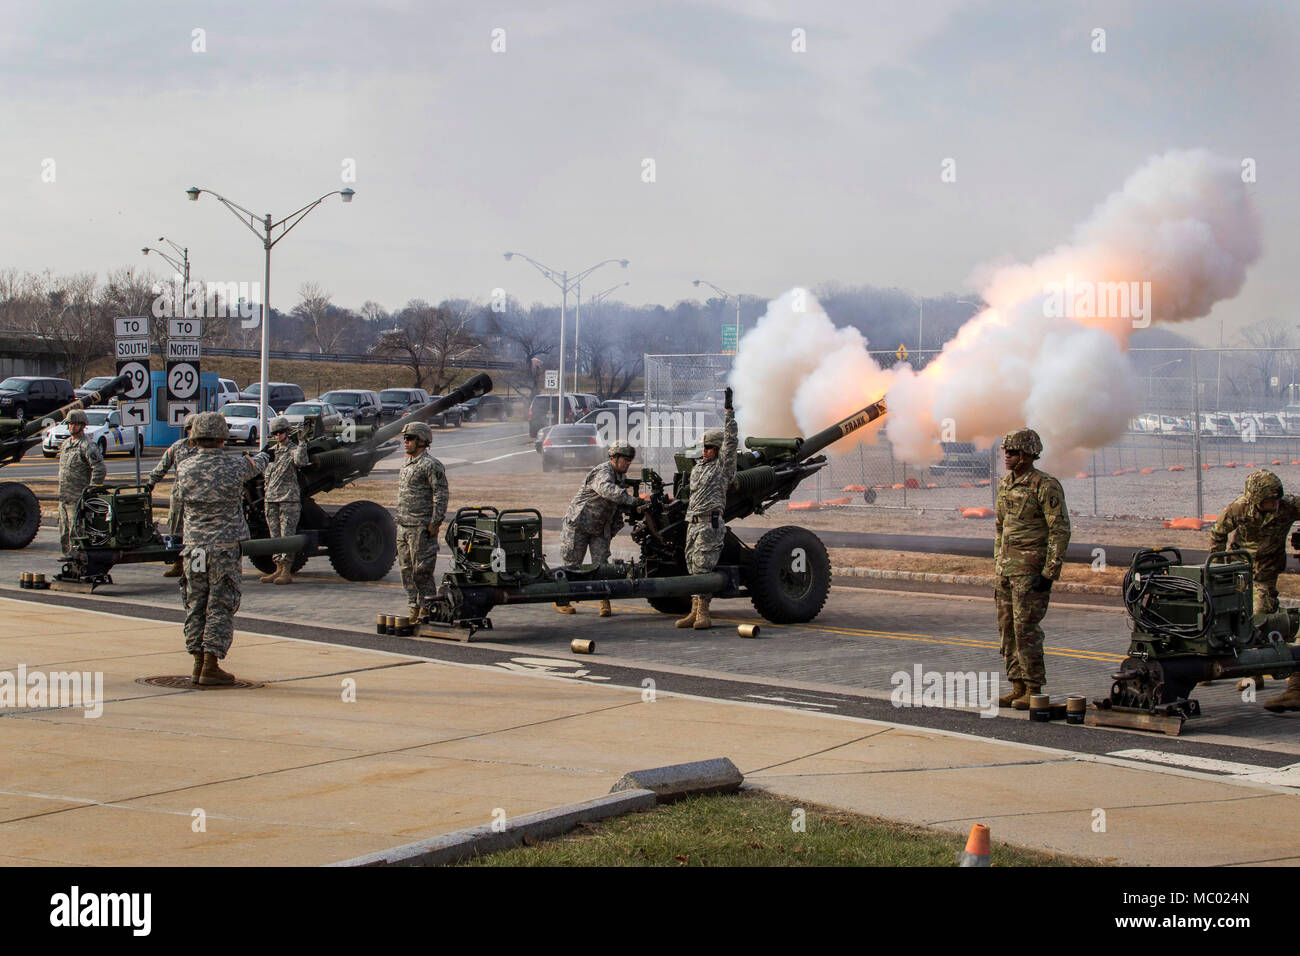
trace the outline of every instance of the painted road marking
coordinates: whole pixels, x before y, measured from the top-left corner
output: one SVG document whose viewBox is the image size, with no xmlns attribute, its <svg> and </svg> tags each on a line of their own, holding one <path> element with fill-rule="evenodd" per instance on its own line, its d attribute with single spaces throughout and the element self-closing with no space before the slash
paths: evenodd
<svg viewBox="0 0 1300 956">
<path fill-rule="evenodd" d="M 489 463 L 520 455 L 529 454 L 535 454 L 533 447 L 525 450 L 506 454 L 484 460 L 471 461 L 470 464 L 482 464 Z"/>
<path fill-rule="evenodd" d="M 1129 749 L 1109 753 L 1108 756 L 1134 759 L 1241 778 L 1268 784 L 1293 787 L 1300 787 L 1300 763 L 1279 767 L 1269 767 L 1188 755 L 1183 755 L 1143 749 Z"/>
</svg>

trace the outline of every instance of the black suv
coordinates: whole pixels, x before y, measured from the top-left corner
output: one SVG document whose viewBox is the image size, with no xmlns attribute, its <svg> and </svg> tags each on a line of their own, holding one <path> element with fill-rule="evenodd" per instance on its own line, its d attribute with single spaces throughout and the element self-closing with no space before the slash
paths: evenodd
<svg viewBox="0 0 1300 956">
<path fill-rule="evenodd" d="M 429 395 L 424 389 L 410 388 L 383 389 L 379 394 L 381 408 L 380 421 L 387 422 L 397 420 L 418 409 L 430 401 Z"/>
<path fill-rule="evenodd" d="M 327 392 L 317 400 L 331 404 L 343 415 L 344 419 L 353 421 L 356 425 L 378 425 L 380 421 L 381 402 L 378 394 L 374 391 L 354 389 L 344 389 Z"/>
<path fill-rule="evenodd" d="M 53 378 L 21 376 L 14 376 L 0 382 L 0 417 L 8 418 L 29 419 L 45 415 L 76 400 L 73 387 L 68 380 Z"/>
</svg>

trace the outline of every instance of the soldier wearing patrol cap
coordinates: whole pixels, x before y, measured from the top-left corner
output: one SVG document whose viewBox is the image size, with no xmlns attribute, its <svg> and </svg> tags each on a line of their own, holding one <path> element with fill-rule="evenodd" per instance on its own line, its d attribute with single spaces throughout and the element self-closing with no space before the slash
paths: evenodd
<svg viewBox="0 0 1300 956">
<path fill-rule="evenodd" d="M 622 509 L 642 509 L 647 505 L 627 491 L 626 474 L 635 456 L 635 451 L 629 444 L 615 443 L 608 447 L 608 461 L 595 467 L 586 475 L 580 488 L 571 501 L 562 522 L 561 544 L 563 564 L 569 567 L 581 564 L 589 549 L 592 563 L 603 564 L 609 559 L 611 540 L 622 527 Z M 601 599 L 599 616 L 608 618 L 612 613 L 609 599 Z M 577 612 L 567 600 L 555 604 L 558 612 L 570 614 Z"/>
<path fill-rule="evenodd" d="M 190 438 L 190 433 L 196 414 L 192 413 L 185 417 L 182 428 L 183 435 L 167 449 L 157 465 L 150 473 L 145 484 L 146 490 L 151 493 L 155 485 L 160 482 L 171 468 L 176 467 L 179 472 L 179 464 L 198 450 Z M 168 522 L 168 533 L 178 537 L 183 535 L 183 505 L 178 493 L 178 485 L 174 481 L 169 499 Z M 162 575 L 165 577 L 180 577 L 183 571 L 181 558 L 177 558 L 173 565 Z"/>
<path fill-rule="evenodd" d="M 408 596 L 411 623 L 417 623 L 422 609 L 428 608 L 436 594 L 435 565 L 438 549 L 438 534 L 447 509 L 449 489 L 443 464 L 427 451 L 432 439 L 432 429 L 425 422 L 409 422 L 402 431 L 406 454 L 399 478 L 396 521 L 398 528 L 397 553 L 403 584 Z"/>
<path fill-rule="evenodd" d="M 266 452 L 272 456 L 264 474 L 264 507 L 269 537 L 274 538 L 296 535 L 301 509 L 301 491 L 297 470 L 310 464 L 306 446 L 292 440 L 292 428 L 288 419 L 282 416 L 272 420 L 268 429 L 273 440 Z M 260 577 L 260 582 L 280 585 L 292 584 L 292 554 L 276 554 L 275 558 L 276 570 Z"/>
<path fill-rule="evenodd" d="M 999 482 L 996 506 L 995 547 L 995 571 L 998 581 L 995 593 L 1002 654 L 1012 689 L 998 704 L 1028 710 L 1030 695 L 1039 693 L 1046 680 L 1043 650 L 1044 632 L 1039 625 L 1047 611 L 1052 583 L 1059 578 L 1071 531 L 1063 490 L 1058 480 L 1034 467 L 1034 461 L 1042 454 L 1042 442 L 1036 431 L 1026 428 L 1010 433 L 1001 441 L 1007 473 Z"/>
<path fill-rule="evenodd" d="M 1274 613 L 1279 609 L 1277 581 L 1286 564 L 1286 540 L 1293 523 L 1300 519 L 1300 496 L 1284 495 L 1282 481 L 1270 470 L 1258 470 L 1247 477 L 1243 494 L 1222 511 L 1211 530 L 1210 552 L 1223 551 L 1229 547 L 1229 537 L 1233 548 L 1247 551 L 1254 560 L 1254 613 Z M 1272 711 L 1300 710 L 1300 675 L 1292 674 L 1284 694 L 1265 703 L 1265 708 Z"/>
<path fill-rule="evenodd" d="M 71 550 L 71 536 L 77 520 L 77 507 L 82 494 L 91 484 L 102 484 L 106 475 L 106 468 L 97 444 L 89 442 L 84 435 L 88 420 L 85 410 L 75 409 L 66 416 L 70 434 L 61 447 L 59 466 L 59 530 L 62 553 L 66 555 Z"/>
<path fill-rule="evenodd" d="M 702 447 L 701 460 L 695 463 L 690 474 L 690 492 L 687 516 L 688 527 L 685 554 L 688 572 L 692 574 L 710 573 L 715 568 L 720 557 L 726 534 L 724 513 L 728 489 L 735 477 L 738 434 L 732 403 L 732 389 L 726 388 L 724 403 L 724 430 L 712 429 L 704 433 L 701 442 Z M 709 629 L 712 625 L 709 609 L 712 595 L 693 595 L 691 613 L 674 623 L 677 628 Z"/>
</svg>

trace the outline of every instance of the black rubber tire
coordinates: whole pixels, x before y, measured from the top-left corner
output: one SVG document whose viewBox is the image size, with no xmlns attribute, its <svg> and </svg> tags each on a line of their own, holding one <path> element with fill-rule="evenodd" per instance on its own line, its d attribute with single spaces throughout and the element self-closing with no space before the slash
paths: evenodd
<svg viewBox="0 0 1300 956">
<path fill-rule="evenodd" d="M 650 606 L 658 612 L 681 617 L 690 612 L 692 605 L 692 598 L 688 596 L 668 596 L 647 599 Z"/>
<path fill-rule="evenodd" d="M 763 534 L 754 550 L 754 558 L 745 582 L 756 610 L 766 619 L 777 624 L 805 623 L 814 619 L 820 612 L 829 594 L 830 580 L 830 562 L 825 547 L 818 537 L 809 530 L 795 526 L 782 526 Z M 799 573 L 792 570 L 795 549 L 804 550 L 805 570 Z"/>
<path fill-rule="evenodd" d="M 24 485 L 14 482 L 0 483 L 0 549 L 21 549 L 29 545 L 38 532 L 40 523 L 40 507 L 35 495 Z"/>
<path fill-rule="evenodd" d="M 543 454 L 542 463 L 542 472 L 549 472 L 555 470 L 553 465 Z"/>
<path fill-rule="evenodd" d="M 43 449 L 42 453 L 45 458 L 53 458 L 57 457 L 57 453 L 45 451 Z"/>
<path fill-rule="evenodd" d="M 246 442 L 247 446 L 257 446 L 258 440 L 257 429 L 254 427 L 249 429 L 249 436 Z"/>
<path fill-rule="evenodd" d="M 102 438 L 97 441 L 100 454 L 102 459 L 106 458 L 107 456 L 106 440 Z"/>
<path fill-rule="evenodd" d="M 372 581 L 382 579 L 392 568 L 396 554 L 396 525 L 387 509 L 371 501 L 359 500 L 347 504 L 335 514 L 326 533 L 325 538 L 331 564 L 339 575 L 349 581 Z"/>
</svg>

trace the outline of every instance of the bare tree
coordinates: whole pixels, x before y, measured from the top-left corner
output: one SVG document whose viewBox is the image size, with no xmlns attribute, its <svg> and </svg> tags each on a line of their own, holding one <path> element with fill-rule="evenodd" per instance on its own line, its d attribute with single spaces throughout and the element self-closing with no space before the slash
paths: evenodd
<svg viewBox="0 0 1300 956">
<path fill-rule="evenodd" d="M 1276 319 L 1267 319 L 1255 323 L 1243 329 L 1242 334 L 1247 344 L 1257 350 L 1245 360 L 1252 373 L 1251 378 L 1258 377 L 1260 395 L 1266 398 L 1282 393 L 1284 388 L 1280 372 L 1285 363 L 1284 353 L 1280 350 L 1291 347 L 1291 330 Z M 1275 386 L 1272 381 L 1276 376 L 1278 381 Z"/>
<path fill-rule="evenodd" d="M 474 316 L 474 307 L 451 308 L 446 305 L 432 306 L 423 300 L 413 300 L 396 316 L 399 326 L 382 334 L 375 348 L 377 354 L 402 356 L 414 375 L 416 388 L 423 388 L 427 379 L 429 392 L 440 393 L 457 377 L 450 361 L 464 359 L 479 348 L 479 343 L 468 328 Z"/>
<path fill-rule="evenodd" d="M 518 365 L 507 377 L 511 384 L 530 398 L 540 390 L 544 371 L 542 359 L 556 352 L 558 345 L 558 316 L 554 310 L 536 303 L 525 313 L 514 299 L 507 301 L 507 311 L 500 316 L 497 323 L 501 339 L 509 345 Z"/>
<path fill-rule="evenodd" d="M 316 283 L 304 283 L 299 290 L 301 300 L 292 313 L 302 320 L 306 329 L 310 335 L 318 353 L 336 352 L 339 343 L 348 331 L 350 324 L 357 318 L 350 311 L 337 308 L 331 304 L 331 294 L 325 291 Z"/>
</svg>

